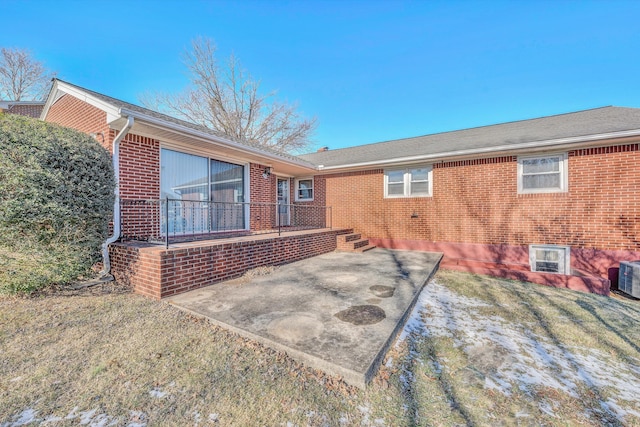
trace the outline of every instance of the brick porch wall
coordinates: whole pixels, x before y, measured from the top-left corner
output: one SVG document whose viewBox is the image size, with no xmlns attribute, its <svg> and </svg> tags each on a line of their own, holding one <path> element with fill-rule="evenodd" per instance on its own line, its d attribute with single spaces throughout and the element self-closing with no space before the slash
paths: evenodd
<svg viewBox="0 0 640 427">
<path fill-rule="evenodd" d="M 281 265 L 333 251 L 336 247 L 336 236 L 346 230 L 324 230 L 319 232 L 294 234 L 284 236 L 264 237 L 254 240 L 223 242 L 208 241 L 182 248 L 168 248 L 122 243 L 117 243 L 110 246 L 112 270 L 117 281 L 132 287 L 135 292 L 152 298 L 158 299 L 195 289 L 240 276 L 248 270 L 262 266 Z"/>
</svg>

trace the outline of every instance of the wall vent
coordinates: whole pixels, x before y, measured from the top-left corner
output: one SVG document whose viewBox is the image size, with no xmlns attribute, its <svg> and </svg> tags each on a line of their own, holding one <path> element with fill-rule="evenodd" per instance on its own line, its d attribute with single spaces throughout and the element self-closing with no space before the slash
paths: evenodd
<svg viewBox="0 0 640 427">
<path fill-rule="evenodd" d="M 570 246 L 545 245 L 529 245 L 529 256 L 531 271 L 536 272 L 540 272 L 564 274 L 570 274 Z"/>
<path fill-rule="evenodd" d="M 620 261 L 619 280 L 618 287 L 620 291 L 637 298 L 640 298 L 640 261 Z"/>
</svg>

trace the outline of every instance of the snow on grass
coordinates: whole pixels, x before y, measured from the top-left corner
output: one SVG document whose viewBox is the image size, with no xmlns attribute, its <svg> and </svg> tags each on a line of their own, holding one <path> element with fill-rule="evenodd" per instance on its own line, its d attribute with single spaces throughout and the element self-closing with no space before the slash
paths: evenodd
<svg viewBox="0 0 640 427">
<path fill-rule="evenodd" d="M 157 398 L 162 398 L 166 396 L 167 394 L 167 393 L 156 387 L 149 391 L 149 395 L 152 397 Z"/>
<path fill-rule="evenodd" d="M 102 427 L 120 425 L 125 425 L 128 427 L 146 427 L 146 414 L 139 411 L 130 411 L 130 415 L 129 420 L 125 420 L 102 413 L 98 413 L 98 409 L 94 409 L 78 412 L 78 407 L 74 407 L 65 417 L 61 417 L 53 415 L 49 415 L 43 418 L 38 417 L 38 412 L 30 407 L 12 417 L 12 421 L 0 424 L 0 427 L 15 427 L 28 425 L 38 423 L 43 426 L 55 425 L 66 420 L 76 420 L 79 425 L 94 427 Z"/>
<path fill-rule="evenodd" d="M 640 416 L 640 410 L 628 409 L 623 407 L 640 408 L 640 360 L 635 364 L 613 360 L 606 354 L 596 349 L 569 347 L 536 334 L 520 323 L 508 321 L 500 316 L 489 316 L 479 313 L 478 308 L 491 306 L 480 300 L 463 296 L 436 282 L 432 282 L 424 288 L 414 309 L 399 338 L 398 344 L 412 334 L 435 337 L 445 337 L 453 339 L 455 346 L 461 348 L 468 355 L 481 350 L 483 346 L 501 347 L 504 360 L 498 362 L 497 369 L 486 372 L 485 387 L 510 396 L 514 384 L 525 392 L 536 386 L 550 387 L 579 398 L 578 390 L 585 387 L 591 390 L 614 389 L 609 399 L 601 400 L 602 410 L 623 418 L 627 415 Z M 553 409 L 548 405 L 544 411 L 553 416 Z"/>
<path fill-rule="evenodd" d="M 38 412 L 31 408 L 27 408 L 20 413 L 15 415 L 12 421 L 1 424 L 0 423 L 0 427 L 10 427 L 27 425 L 36 422 L 40 420 L 36 416 Z"/>
</svg>

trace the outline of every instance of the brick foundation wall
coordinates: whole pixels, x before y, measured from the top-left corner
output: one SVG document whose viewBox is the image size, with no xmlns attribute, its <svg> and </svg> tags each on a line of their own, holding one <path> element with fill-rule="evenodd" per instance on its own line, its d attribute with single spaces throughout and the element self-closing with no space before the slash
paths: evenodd
<svg viewBox="0 0 640 427">
<path fill-rule="evenodd" d="M 109 246 L 111 267 L 113 274 L 117 282 L 131 287 L 137 293 L 155 299 L 160 299 L 160 289 L 158 285 L 161 276 L 160 261 L 160 257 L 158 253 L 148 252 L 140 252 L 141 248 L 134 245 L 126 245 L 117 243 Z"/>
<path fill-rule="evenodd" d="M 195 289 L 240 276 L 248 270 L 261 266 L 280 265 L 330 252 L 336 249 L 336 235 L 343 232 L 342 229 L 286 236 L 263 238 L 251 241 L 225 242 L 218 243 L 213 241 L 184 248 L 147 247 L 128 243 L 117 243 L 110 246 L 112 270 L 117 281 L 132 287 L 135 292 L 155 299 L 162 298 Z"/>
</svg>

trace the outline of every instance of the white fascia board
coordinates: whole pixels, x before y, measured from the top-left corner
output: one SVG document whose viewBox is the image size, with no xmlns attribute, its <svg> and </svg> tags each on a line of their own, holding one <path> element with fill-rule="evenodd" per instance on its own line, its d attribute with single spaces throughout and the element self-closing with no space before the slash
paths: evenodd
<svg viewBox="0 0 640 427">
<path fill-rule="evenodd" d="M 362 169 L 374 167 L 383 167 L 391 165 L 401 165 L 422 162 L 434 162 L 452 159 L 484 157 L 488 155 L 497 156 L 504 154 L 516 154 L 520 152 L 529 152 L 567 149 L 578 149 L 585 146 L 593 146 L 604 140 L 607 140 L 640 136 L 640 129 L 614 132 L 576 137 L 561 138 L 543 141 L 535 141 L 524 143 L 455 151 L 424 155 L 394 158 L 390 159 L 333 166 L 318 166 L 319 171 L 332 171 L 348 169 Z"/>
<path fill-rule="evenodd" d="M 257 149 L 225 138 L 219 137 L 175 123 L 165 121 L 145 114 L 124 109 L 120 109 L 119 116 L 132 116 L 138 120 L 152 126 L 169 130 L 196 138 L 212 144 L 232 148 L 244 154 L 269 160 L 287 163 L 299 167 L 308 169 L 311 172 L 316 171 L 316 167 L 304 161 L 291 159 Z"/>
<path fill-rule="evenodd" d="M 40 120 L 44 121 L 52 104 L 54 103 L 56 96 L 58 90 L 57 89 L 58 81 L 55 81 L 51 88 L 46 100 L 45 104 L 41 113 Z"/>
</svg>

